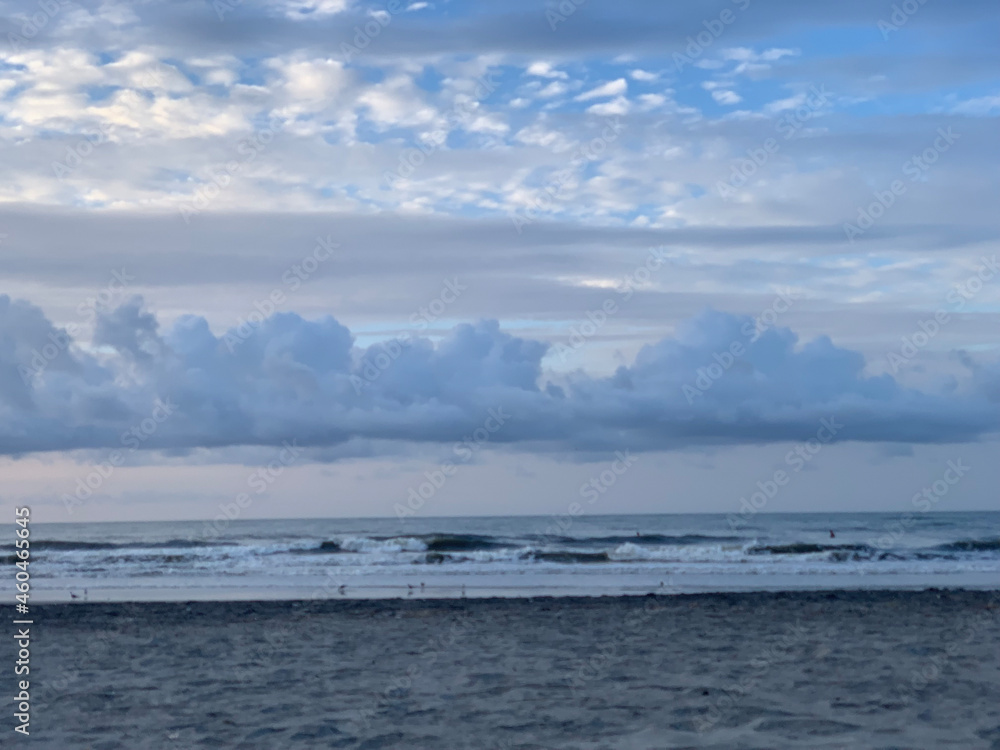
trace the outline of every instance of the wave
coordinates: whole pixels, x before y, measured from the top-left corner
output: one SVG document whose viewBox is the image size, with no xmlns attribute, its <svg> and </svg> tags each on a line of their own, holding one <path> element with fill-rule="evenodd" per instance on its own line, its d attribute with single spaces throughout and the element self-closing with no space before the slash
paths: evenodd
<svg viewBox="0 0 1000 750">
<path fill-rule="evenodd" d="M 491 550 L 514 549 L 519 545 L 490 536 L 458 534 L 425 534 L 403 537 L 369 536 L 361 537 L 349 537 L 339 541 L 333 540 L 323 541 L 319 546 L 306 549 L 295 549 L 286 551 L 300 554 L 319 553 L 382 553 L 405 552 L 434 552 L 438 553 L 486 551 Z"/>
<path fill-rule="evenodd" d="M 380 554 L 406 552 L 419 552 L 426 551 L 426 545 L 421 539 L 414 537 L 393 537 L 377 536 L 371 537 L 364 536 L 360 537 L 346 537 L 335 543 L 339 544 L 340 551 L 349 553 Z"/>
<path fill-rule="evenodd" d="M 406 535 L 334 534 L 329 538 L 289 535 L 232 539 L 177 538 L 164 541 L 132 541 L 125 543 L 105 541 L 32 540 L 30 550 L 60 564 L 90 565 L 96 563 L 129 567 L 133 564 L 243 567 L 261 556 L 279 555 L 279 564 L 297 570 L 300 564 L 292 562 L 290 555 L 328 555 L 325 565 L 393 566 L 415 564 L 482 564 L 527 565 L 542 563 L 573 566 L 612 563 L 661 565 L 680 564 L 772 565 L 777 564 L 831 564 L 980 559 L 1000 554 L 1000 537 L 960 539 L 931 547 L 884 549 L 872 543 L 819 543 L 769 538 L 761 540 L 735 535 L 650 533 L 633 536 L 622 534 L 577 537 L 535 534 L 499 535 L 437 532 Z M 16 563 L 13 544 L 0 545 L 0 562 Z"/>
<path fill-rule="evenodd" d="M 843 552 L 876 552 L 873 548 L 866 545 L 852 545 L 848 544 L 838 545 L 825 545 L 809 543 L 789 543 L 791 544 L 755 546 L 751 547 L 746 551 L 750 554 L 761 555 L 765 554 L 784 555 L 812 554 L 838 551 Z"/>
<path fill-rule="evenodd" d="M 30 546 L 32 550 L 65 550 L 69 551 L 78 550 L 102 550 L 113 549 L 119 546 L 112 543 L 86 542 L 82 542 L 51 540 L 32 540 Z"/>
<path fill-rule="evenodd" d="M 494 536 L 464 535 L 426 535 L 419 537 L 426 545 L 427 550 L 440 552 L 486 550 L 511 548 L 516 545 L 501 541 Z"/>
<path fill-rule="evenodd" d="M 991 539 L 976 539 L 960 540 L 956 542 L 940 545 L 934 549 L 946 551 L 965 551 L 969 552 L 992 551 L 1000 551 L 1000 538 L 993 538 Z"/>
<path fill-rule="evenodd" d="M 656 545 L 675 545 L 680 546 L 727 542 L 738 542 L 745 541 L 744 537 L 734 536 L 712 536 L 693 534 L 678 535 L 646 534 L 631 536 L 606 536 L 577 538 L 562 536 L 551 536 L 537 537 L 547 542 L 578 546 L 591 546 L 618 545 L 627 543 L 647 546 Z"/>
<path fill-rule="evenodd" d="M 435 552 L 428 552 L 424 558 L 424 562 L 431 564 L 474 562 L 523 561 L 535 561 L 565 564 L 586 564 L 610 562 L 610 555 L 606 552 L 539 551 L 527 548 L 523 548 L 506 554 L 473 557 Z"/>
<path fill-rule="evenodd" d="M 161 542 L 139 542 L 119 543 L 57 540 L 37 540 L 31 539 L 30 548 L 33 552 L 42 551 L 107 551 L 111 550 L 204 548 L 222 546 L 236 546 L 237 542 L 225 541 L 214 541 L 190 539 L 177 539 Z M 3 545 L 3 548 L 11 549 L 14 545 Z"/>
<path fill-rule="evenodd" d="M 569 564 L 582 563 L 598 563 L 609 562 L 610 558 L 607 552 L 592 553 L 572 552 L 535 552 L 531 555 L 533 559 L 548 562 Z"/>
</svg>

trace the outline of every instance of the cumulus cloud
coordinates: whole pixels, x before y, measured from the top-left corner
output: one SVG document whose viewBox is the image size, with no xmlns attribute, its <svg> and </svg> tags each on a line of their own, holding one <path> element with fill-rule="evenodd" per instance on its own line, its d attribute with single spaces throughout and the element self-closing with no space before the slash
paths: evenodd
<svg viewBox="0 0 1000 750">
<path fill-rule="evenodd" d="M 310 448 L 327 449 L 358 441 L 404 444 L 454 442 L 481 425 L 491 409 L 509 415 L 491 442 L 561 452 L 613 449 L 658 450 L 690 446 L 798 440 L 813 436 L 823 418 L 842 422 L 839 439 L 901 443 L 972 442 L 998 427 L 995 369 L 978 369 L 961 395 L 908 390 L 890 376 L 866 376 L 864 357 L 823 337 L 803 343 L 789 328 L 764 327 L 752 318 L 709 310 L 680 325 L 675 336 L 644 347 L 632 363 L 603 378 L 580 371 L 561 377 L 545 370 L 544 359 L 580 342 L 554 345 L 508 334 L 494 320 L 458 325 L 440 342 L 413 335 L 360 348 L 349 330 L 329 315 L 312 321 L 288 312 L 215 335 L 202 317 L 187 315 L 165 331 L 138 298 L 98 315 L 91 343 L 55 327 L 35 305 L 1 296 L 0 307 L 0 454 L 120 447 L 125 434 L 165 406 L 170 414 L 143 438 L 142 449 L 178 451 L 279 444 L 291 438 Z"/>
<path fill-rule="evenodd" d="M 269 5 L 282 12 L 290 19 L 308 19 L 338 14 L 347 10 L 350 6 L 350 0 L 269 0 Z"/>
<path fill-rule="evenodd" d="M 952 110 L 954 113 L 975 116 L 987 116 L 1000 109 L 1000 94 L 969 99 L 954 106 Z"/>
<path fill-rule="evenodd" d="M 639 69 L 635 69 L 630 72 L 630 77 L 637 81 L 648 82 L 653 82 L 659 79 L 659 74 Z"/>
<path fill-rule="evenodd" d="M 592 105 L 587 108 L 587 112 L 593 114 L 610 117 L 618 115 L 624 115 L 628 113 L 631 107 L 630 102 L 624 97 L 617 97 L 613 100 Z"/>
<path fill-rule="evenodd" d="M 587 101 L 598 98 L 616 97 L 625 94 L 627 90 L 627 81 L 623 78 L 619 78 L 596 87 L 575 97 L 576 101 Z"/>
<path fill-rule="evenodd" d="M 742 101 L 742 98 L 736 93 L 730 90 L 713 90 L 711 94 L 713 98 L 717 103 L 725 105 L 735 105 Z"/>
<path fill-rule="evenodd" d="M 733 73 L 740 74 L 753 74 L 767 72 L 771 67 L 770 63 L 780 60 L 785 57 L 792 57 L 799 54 L 798 50 L 778 48 L 771 48 L 759 53 L 749 48 L 740 47 L 724 50 L 721 57 L 725 60 L 738 62 Z"/>
<path fill-rule="evenodd" d="M 568 75 L 564 71 L 560 71 L 553 68 L 550 62 L 538 61 L 529 65 L 526 71 L 529 75 L 548 78 L 568 79 Z"/>
</svg>

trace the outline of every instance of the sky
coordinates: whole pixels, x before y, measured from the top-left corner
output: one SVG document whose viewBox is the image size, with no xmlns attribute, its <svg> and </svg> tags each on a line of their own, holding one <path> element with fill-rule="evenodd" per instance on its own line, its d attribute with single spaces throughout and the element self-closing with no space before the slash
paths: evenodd
<svg viewBox="0 0 1000 750">
<path fill-rule="evenodd" d="M 75 2 L 0 2 L 0 513 L 28 503 L 39 522 L 282 517 L 567 514 L 591 491 L 601 496 L 587 513 L 737 512 L 749 502 L 763 512 L 912 511 L 921 496 L 937 510 L 998 509 L 1000 400 L 997 121 L 1000 111 L 1000 8 L 987 0 L 811 3 L 771 0 L 703 2 L 381 2 L 322 0 Z"/>
</svg>

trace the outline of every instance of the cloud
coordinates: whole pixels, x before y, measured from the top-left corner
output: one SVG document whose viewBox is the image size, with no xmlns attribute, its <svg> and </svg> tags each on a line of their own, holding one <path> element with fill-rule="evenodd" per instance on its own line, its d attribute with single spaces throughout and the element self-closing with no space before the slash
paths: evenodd
<svg viewBox="0 0 1000 750">
<path fill-rule="evenodd" d="M 530 75 L 540 77 L 551 78 L 568 79 L 568 74 L 562 71 L 553 69 L 551 63 L 542 61 L 538 61 L 529 65 L 526 72 Z"/>
<path fill-rule="evenodd" d="M 977 116 L 988 116 L 1000 109 L 1000 94 L 974 98 L 961 102 L 953 107 L 951 111 L 958 114 Z"/>
<path fill-rule="evenodd" d="M 786 57 L 793 57 L 800 54 L 799 50 L 778 48 L 771 48 L 759 53 L 750 48 L 741 47 L 727 49 L 722 52 L 722 59 L 730 61 L 735 61 L 739 64 L 732 71 L 736 74 L 747 74 L 765 73 L 771 69 L 770 63 Z"/>
<path fill-rule="evenodd" d="M 624 78 L 619 78 L 596 87 L 575 97 L 575 101 L 587 101 L 597 98 L 617 97 L 627 92 L 627 83 Z"/>
<path fill-rule="evenodd" d="M 342 13 L 350 7 L 351 0 L 269 0 L 269 4 L 289 18 L 295 20 L 314 19 L 318 17 L 330 16 Z"/>
<path fill-rule="evenodd" d="M 742 101 L 742 97 L 730 90 L 713 90 L 711 94 L 713 98 L 717 103 L 725 105 L 735 105 Z"/>
<path fill-rule="evenodd" d="M 644 347 L 633 362 L 604 378 L 577 372 L 560 377 L 544 369 L 545 358 L 560 356 L 563 347 L 509 334 L 495 320 L 455 326 L 438 344 L 418 335 L 359 347 L 350 331 L 329 315 L 311 321 L 285 312 L 214 335 L 202 317 L 185 315 L 165 332 L 137 298 L 98 316 L 94 340 L 89 344 L 52 325 L 36 306 L 1 296 L 0 309 L 0 454 L 120 448 L 124 437 L 158 408 L 170 414 L 143 437 L 143 449 L 169 451 L 275 445 L 290 439 L 320 450 L 354 442 L 437 443 L 458 440 L 479 426 L 492 408 L 510 416 L 492 441 L 535 451 L 574 452 L 628 446 L 633 450 L 797 440 L 814 435 L 822 418 L 844 423 L 839 439 L 899 443 L 974 441 L 999 427 L 994 371 L 978 371 L 964 394 L 923 392 L 905 388 L 888 375 L 866 376 L 864 357 L 821 337 L 802 343 L 790 329 L 763 326 L 752 318 L 708 310 L 679 326 L 675 336 Z"/>
<path fill-rule="evenodd" d="M 624 97 L 619 96 L 610 101 L 592 105 L 587 108 L 587 112 L 593 114 L 610 117 L 627 114 L 631 108 L 630 102 Z"/>
<path fill-rule="evenodd" d="M 645 82 L 653 82 L 659 80 L 659 74 L 639 69 L 630 71 L 630 77 L 635 80 Z"/>
<path fill-rule="evenodd" d="M 659 94 L 641 94 L 638 99 L 644 109 L 651 110 L 663 106 L 667 101 L 667 97 Z"/>
<path fill-rule="evenodd" d="M 550 98 L 561 95 L 567 92 L 568 88 L 565 84 L 557 81 L 553 81 L 538 91 L 537 96 L 540 98 Z"/>
</svg>

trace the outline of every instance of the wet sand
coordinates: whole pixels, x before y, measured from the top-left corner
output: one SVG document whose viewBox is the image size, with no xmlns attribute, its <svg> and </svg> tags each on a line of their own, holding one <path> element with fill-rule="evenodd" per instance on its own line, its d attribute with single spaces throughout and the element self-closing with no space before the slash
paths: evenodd
<svg viewBox="0 0 1000 750">
<path fill-rule="evenodd" d="M 127 748 L 468 748 L 476 750 L 574 748 L 1000 748 L 1000 592 L 865 592 L 751 593 L 645 597 L 276 602 L 228 602 L 48 605 L 33 607 L 31 746 L 61 750 Z M 19 740 L 9 728 L 3 746 Z"/>
</svg>

